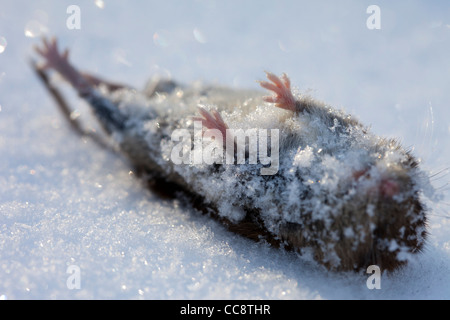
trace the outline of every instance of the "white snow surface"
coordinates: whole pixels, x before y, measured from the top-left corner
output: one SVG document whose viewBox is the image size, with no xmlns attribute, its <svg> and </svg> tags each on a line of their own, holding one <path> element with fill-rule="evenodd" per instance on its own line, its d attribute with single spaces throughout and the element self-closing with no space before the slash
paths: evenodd
<svg viewBox="0 0 450 320">
<path fill-rule="evenodd" d="M 448 193 L 450 146 L 449 76 L 450 72 L 450 4 L 446 1 L 376 1 L 381 10 L 381 30 L 369 30 L 366 25 L 368 1 L 235 1 L 73 1 L 3 1 L 0 5 L 0 255 L 0 299 L 450 299 L 450 197 Z M 306 258 L 245 239 L 228 231 L 219 223 L 176 201 L 162 199 L 145 188 L 122 158 L 74 135 L 29 67 L 28 59 L 33 56 L 32 48 L 43 34 L 57 36 L 63 46 L 71 48 L 71 61 L 80 68 L 141 89 L 152 75 L 163 74 L 183 83 L 201 81 L 239 88 L 258 89 L 257 80 L 264 80 L 263 69 L 279 74 L 287 72 L 298 92 L 305 92 L 355 116 L 379 135 L 397 138 L 417 156 L 441 198 L 429 203 L 429 238 L 425 251 L 396 273 L 381 275 L 381 290 L 369 290 L 366 285 L 367 274 L 329 272 Z M 66 25 L 68 5 L 77 4 L 81 11 L 81 30 L 69 30 Z M 68 89 L 68 96 L 84 121 L 93 123 L 85 105 Z M 69 265 L 80 269 L 80 288 L 70 289 L 67 283 Z M 308 165 L 305 156 L 299 165 Z"/>
</svg>

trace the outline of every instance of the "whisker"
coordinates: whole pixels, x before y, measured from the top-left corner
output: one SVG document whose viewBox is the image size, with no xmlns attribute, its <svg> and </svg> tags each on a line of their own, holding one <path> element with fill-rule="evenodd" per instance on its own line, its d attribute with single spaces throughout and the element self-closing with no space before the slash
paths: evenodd
<svg viewBox="0 0 450 320">
<path fill-rule="evenodd" d="M 435 177 L 445 172 L 445 174 L 440 177 L 439 177 L 435 179 L 439 179 L 446 176 L 450 174 L 449 168 L 445 168 L 435 173 L 430 175 L 429 177 L 430 179 Z"/>
<path fill-rule="evenodd" d="M 449 203 L 445 203 L 441 202 L 439 203 L 446 206 L 449 206 L 450 208 L 450 204 Z"/>
<path fill-rule="evenodd" d="M 443 178 L 447 177 L 448 175 L 447 173 L 446 175 L 439 177 L 435 177 L 437 178 L 430 179 L 430 181 L 434 182 L 442 179 Z"/>
<path fill-rule="evenodd" d="M 429 213 L 430 216 L 434 216 L 441 217 L 446 219 L 450 219 L 450 216 L 448 215 L 441 215 L 437 214 Z"/>
<path fill-rule="evenodd" d="M 435 121 L 433 107 L 431 103 L 429 103 L 428 106 L 424 112 L 425 119 L 421 118 L 416 134 L 418 143 L 415 146 L 419 153 L 423 154 L 423 159 L 426 163 L 430 158 L 430 154 L 434 152 L 435 148 L 433 146 L 433 142 L 436 138 L 434 132 Z"/>
</svg>

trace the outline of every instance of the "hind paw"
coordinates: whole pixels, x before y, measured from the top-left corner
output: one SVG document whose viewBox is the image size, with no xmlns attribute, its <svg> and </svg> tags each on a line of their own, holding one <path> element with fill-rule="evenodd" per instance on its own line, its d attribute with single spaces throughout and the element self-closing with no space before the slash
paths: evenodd
<svg viewBox="0 0 450 320">
<path fill-rule="evenodd" d="M 263 100 L 270 103 L 275 103 L 276 106 L 280 108 L 292 111 L 297 111 L 296 100 L 291 91 L 291 87 L 289 79 L 285 73 L 280 78 L 272 73 L 266 72 L 267 78 L 272 82 L 262 81 L 259 82 L 262 87 L 271 91 L 276 94 L 273 96 L 269 96 L 263 97 Z"/>
<path fill-rule="evenodd" d="M 43 37 L 42 43 L 42 47 L 35 46 L 35 51 L 45 59 L 45 64 L 41 68 L 42 70 L 53 69 L 59 71 L 63 71 L 69 68 L 68 57 L 69 53 L 68 49 L 61 53 L 58 48 L 58 44 L 56 38 L 49 39 L 50 41 Z"/>
<path fill-rule="evenodd" d="M 69 50 L 67 49 L 61 53 L 58 48 L 58 43 L 55 37 L 50 40 L 43 38 L 43 43 L 42 47 L 35 46 L 35 51 L 45 59 L 44 65 L 40 67 L 43 70 L 54 69 L 59 73 L 77 90 L 81 93 L 87 92 L 90 86 L 88 82 L 70 63 L 68 58 L 69 56 Z"/>
</svg>

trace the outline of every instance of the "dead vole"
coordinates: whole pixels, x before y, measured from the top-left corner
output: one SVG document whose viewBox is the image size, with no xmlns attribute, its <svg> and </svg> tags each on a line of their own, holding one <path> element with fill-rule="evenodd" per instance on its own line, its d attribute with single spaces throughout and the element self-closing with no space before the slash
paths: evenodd
<svg viewBox="0 0 450 320">
<path fill-rule="evenodd" d="M 38 71 L 45 79 L 47 70 L 53 69 L 62 75 L 91 107 L 105 131 L 116 143 L 135 169 L 156 188 L 182 191 L 192 199 L 196 207 L 216 217 L 232 230 L 255 240 L 261 240 L 313 256 L 316 261 L 333 270 L 359 270 L 375 264 L 384 270 L 393 270 L 406 263 L 410 255 L 420 252 L 426 239 L 426 210 L 421 198 L 426 176 L 419 168 L 416 159 L 395 141 L 377 137 L 355 119 L 307 96 L 294 96 L 289 79 L 284 73 L 280 78 L 267 72 L 268 81 L 259 83 L 275 95 L 262 98 L 260 92 L 194 85 L 185 88 L 172 81 L 154 81 L 142 92 L 123 86 L 109 83 L 78 71 L 68 62 L 68 50 L 61 54 L 58 50 L 56 40 L 44 41 L 43 46 L 35 49 L 46 61 Z M 60 97 L 55 88 L 50 87 L 56 97 Z M 61 106 L 68 115 L 67 106 Z"/>
</svg>

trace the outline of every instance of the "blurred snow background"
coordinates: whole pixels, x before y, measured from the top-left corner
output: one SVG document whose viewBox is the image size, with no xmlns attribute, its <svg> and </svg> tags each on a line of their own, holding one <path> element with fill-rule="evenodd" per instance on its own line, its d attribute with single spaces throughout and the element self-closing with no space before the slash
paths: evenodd
<svg viewBox="0 0 450 320">
<path fill-rule="evenodd" d="M 447 190 L 450 149 L 450 4 L 446 1 L 330 1 L 224 1 L 208 0 L 186 1 L 50 1 L 0 0 L 0 299 L 71 299 L 75 298 L 162 299 L 450 299 L 450 197 Z M 367 275 L 329 273 L 295 255 L 254 243 L 229 232 L 218 223 L 174 201 L 161 200 L 146 189 L 130 173 L 126 163 L 116 155 L 103 151 L 90 141 L 82 141 L 71 132 L 27 63 L 33 54 L 31 49 L 43 34 L 56 35 L 63 46 L 71 47 L 71 60 L 80 68 L 141 88 L 152 74 L 160 73 L 185 83 L 200 80 L 237 87 L 257 88 L 255 81 L 264 79 L 263 70 L 288 73 L 295 87 L 355 115 L 380 135 L 400 138 L 405 146 L 412 147 L 430 175 L 440 172 L 432 181 L 444 197 L 440 203 L 431 203 L 429 243 L 424 252 L 406 268 L 392 275 L 382 275 L 381 290 L 369 290 L 366 286 Z M 381 9 L 381 30 L 368 30 L 366 7 L 376 3 Z M 66 8 L 74 3 L 81 8 L 81 30 L 68 30 Z M 76 265 L 80 271 L 81 289 L 71 290 L 67 286 L 67 267 Z M 82 110 L 82 103 L 73 99 L 73 104 Z"/>
</svg>

